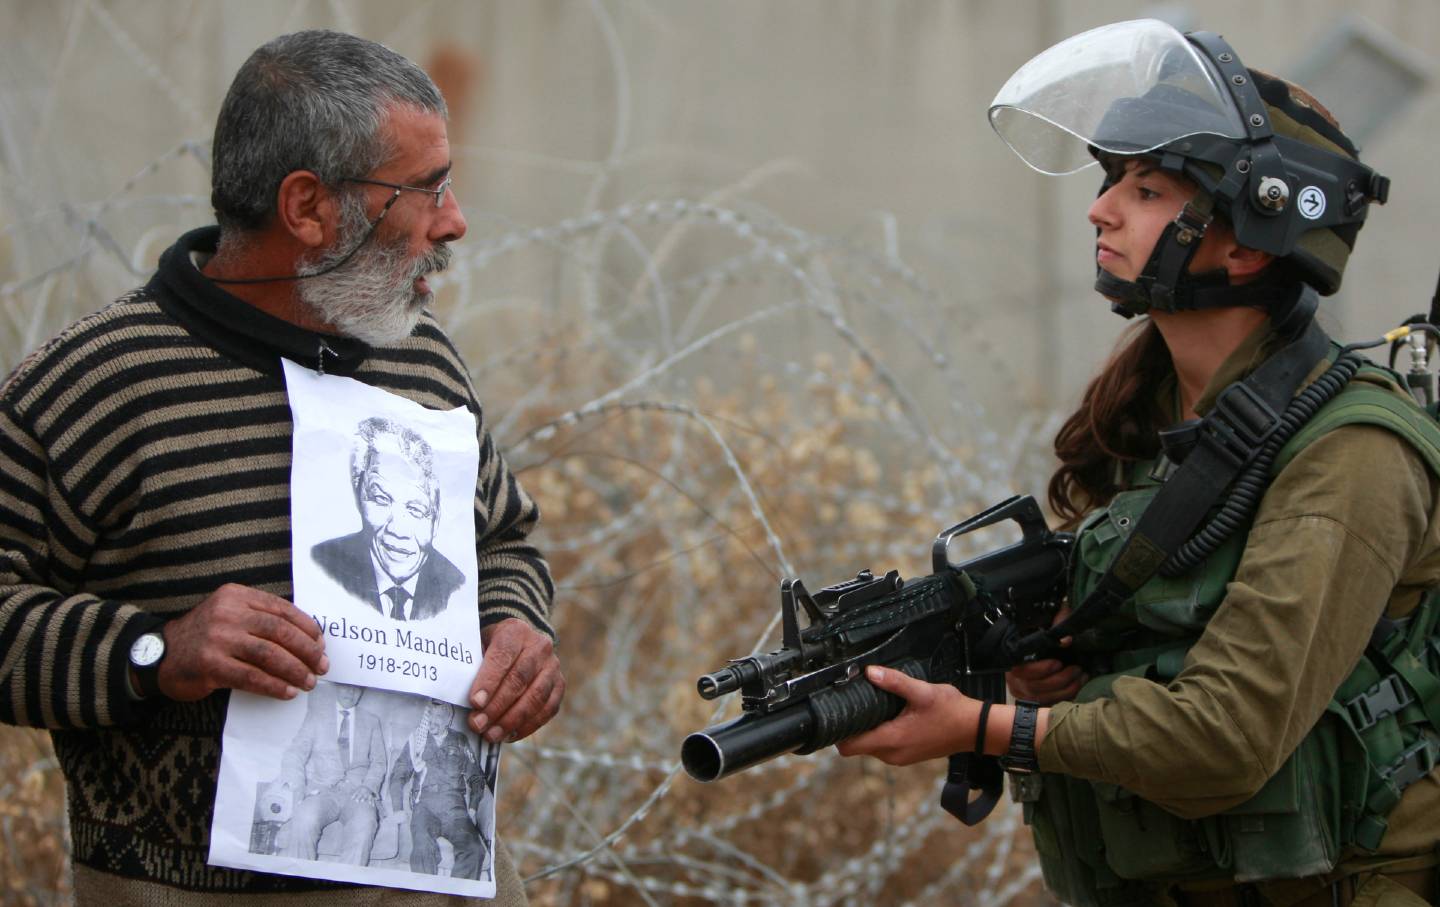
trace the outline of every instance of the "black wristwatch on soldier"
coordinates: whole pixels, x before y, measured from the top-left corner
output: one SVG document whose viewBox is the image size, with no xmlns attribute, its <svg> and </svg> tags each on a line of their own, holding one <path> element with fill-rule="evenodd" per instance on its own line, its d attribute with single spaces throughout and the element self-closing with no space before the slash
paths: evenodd
<svg viewBox="0 0 1440 907">
<path fill-rule="evenodd" d="M 1016 700 L 1015 705 L 1014 721 L 1008 750 L 999 760 L 1000 766 L 1007 772 L 1022 774 L 1031 774 L 1039 771 L 1038 759 L 1035 749 L 1035 736 L 1039 705 L 1036 701 Z"/>
<path fill-rule="evenodd" d="M 136 689 L 132 690 L 140 699 L 150 699 L 160 697 L 161 693 L 158 677 L 161 663 L 166 654 L 166 646 L 164 636 L 158 629 L 141 634 L 131 645 L 128 655 L 130 675 L 134 680 Z"/>
</svg>

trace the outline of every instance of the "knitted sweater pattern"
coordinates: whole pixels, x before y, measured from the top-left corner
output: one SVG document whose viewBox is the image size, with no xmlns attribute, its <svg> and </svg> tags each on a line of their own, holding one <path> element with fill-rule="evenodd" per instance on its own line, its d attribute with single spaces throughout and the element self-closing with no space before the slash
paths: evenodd
<svg viewBox="0 0 1440 907">
<path fill-rule="evenodd" d="M 291 599 L 290 482 L 292 420 L 279 357 L 362 381 L 438 410 L 466 406 L 476 417 L 481 452 L 475 504 L 481 626 L 517 616 L 550 633 L 546 614 L 554 590 L 547 565 L 526 538 L 540 516 L 490 439 L 478 400 L 457 352 L 430 314 L 404 342 L 376 349 L 345 338 L 314 334 L 269 316 L 218 289 L 195 270 L 190 252 L 213 250 L 217 229 L 190 232 L 165 254 L 152 282 L 74 324 L 22 363 L 0 388 L 0 722 L 50 728 L 66 780 L 75 861 L 100 871 L 191 889 L 218 892 L 292 891 L 331 887 L 330 883 L 207 866 L 205 862 L 228 693 L 221 691 L 195 703 L 133 701 L 127 689 L 128 650 L 138 636 L 189 610 L 225 583 L 238 583 Z"/>
</svg>

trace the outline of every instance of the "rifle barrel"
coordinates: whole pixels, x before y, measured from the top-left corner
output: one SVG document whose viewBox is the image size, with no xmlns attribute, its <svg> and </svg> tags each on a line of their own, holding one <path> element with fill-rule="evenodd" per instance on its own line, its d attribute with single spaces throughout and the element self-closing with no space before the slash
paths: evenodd
<svg viewBox="0 0 1440 907">
<path fill-rule="evenodd" d="M 700 696 L 706 700 L 712 700 L 740 689 L 742 685 L 742 675 L 736 666 L 730 666 L 702 676 L 697 681 L 697 689 Z"/>
</svg>

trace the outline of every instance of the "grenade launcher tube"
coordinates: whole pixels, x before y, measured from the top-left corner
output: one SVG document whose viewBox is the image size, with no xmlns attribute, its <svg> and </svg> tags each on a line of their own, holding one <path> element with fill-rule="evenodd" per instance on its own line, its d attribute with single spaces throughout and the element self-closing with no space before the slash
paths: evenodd
<svg viewBox="0 0 1440 907">
<path fill-rule="evenodd" d="M 737 718 L 688 735 L 681 747 L 682 765 L 691 777 L 704 783 L 718 780 L 784 753 L 808 754 L 868 730 L 896 717 L 905 705 L 901 698 L 880 690 L 860 676 L 842 685 L 823 690 L 782 709 L 766 714 L 748 712 Z M 890 666 L 913 677 L 927 680 L 922 664 L 912 657 Z"/>
</svg>

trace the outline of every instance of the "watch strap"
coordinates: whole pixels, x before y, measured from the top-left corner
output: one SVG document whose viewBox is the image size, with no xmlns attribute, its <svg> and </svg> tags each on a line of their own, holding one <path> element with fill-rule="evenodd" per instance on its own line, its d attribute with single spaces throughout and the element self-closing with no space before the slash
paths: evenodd
<svg viewBox="0 0 1440 907">
<path fill-rule="evenodd" d="M 1008 772 L 1021 773 L 1025 774 L 1039 772 L 1039 766 L 1035 746 L 1035 738 L 1039 704 L 1029 700 L 1016 700 L 1015 705 L 1014 718 L 1009 747 L 1005 755 L 1000 758 L 1000 765 Z"/>
<path fill-rule="evenodd" d="M 143 699 L 151 699 L 161 697 L 161 692 L 158 679 L 160 662 L 157 661 L 154 665 L 143 667 L 131 664 L 131 670 L 135 679 L 137 688 L 136 693 Z"/>
</svg>

